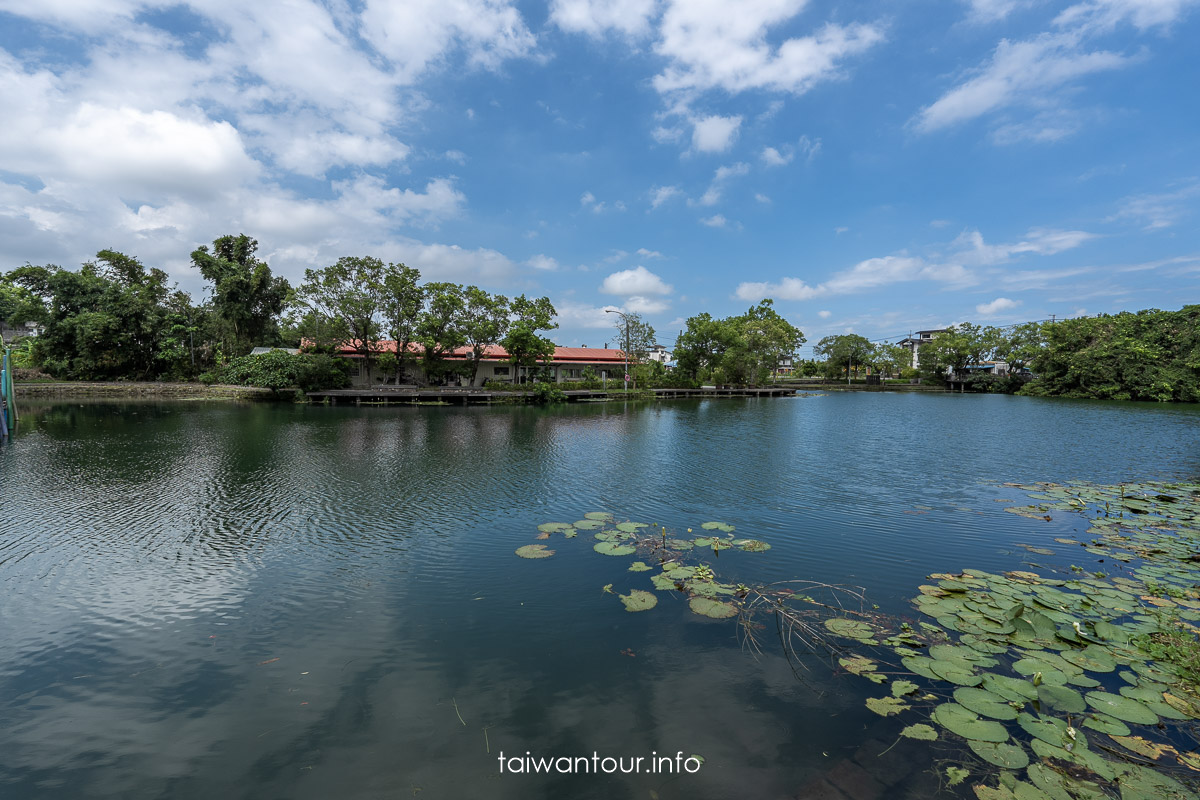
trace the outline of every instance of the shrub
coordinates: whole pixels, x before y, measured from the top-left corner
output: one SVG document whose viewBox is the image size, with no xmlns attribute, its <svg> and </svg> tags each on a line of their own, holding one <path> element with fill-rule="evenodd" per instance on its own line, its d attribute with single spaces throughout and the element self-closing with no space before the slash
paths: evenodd
<svg viewBox="0 0 1200 800">
<path fill-rule="evenodd" d="M 544 382 L 537 382 L 533 384 L 532 391 L 530 396 L 533 402 L 539 404 L 546 404 L 566 402 L 567 398 L 566 394 L 555 384 Z"/>
</svg>

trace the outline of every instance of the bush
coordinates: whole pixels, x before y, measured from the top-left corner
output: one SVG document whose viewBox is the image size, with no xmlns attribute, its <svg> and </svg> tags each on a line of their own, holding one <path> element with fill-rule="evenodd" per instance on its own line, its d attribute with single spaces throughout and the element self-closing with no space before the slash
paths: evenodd
<svg viewBox="0 0 1200 800">
<path fill-rule="evenodd" d="M 351 364 L 346 359 L 322 354 L 292 356 L 300 360 L 296 377 L 296 383 L 303 392 L 345 388 L 351 385 Z"/>
<path fill-rule="evenodd" d="M 229 364 L 219 370 L 201 375 L 200 380 L 206 383 L 218 382 L 269 389 L 276 393 L 295 387 L 307 392 L 328 389 L 344 388 L 350 384 L 350 364 L 344 359 L 323 355 L 293 355 L 283 351 L 273 351 L 260 355 L 249 355 L 231 360 Z"/>
<path fill-rule="evenodd" d="M 565 394 L 557 384 L 542 382 L 537 382 L 533 384 L 531 396 L 532 401 L 538 404 L 546 404 L 566 402 L 567 398 Z"/>
</svg>

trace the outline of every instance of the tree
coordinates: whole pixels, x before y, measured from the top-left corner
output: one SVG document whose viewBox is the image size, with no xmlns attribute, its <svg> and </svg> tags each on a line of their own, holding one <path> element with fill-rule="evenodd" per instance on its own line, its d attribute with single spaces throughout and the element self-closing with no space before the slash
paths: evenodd
<svg viewBox="0 0 1200 800">
<path fill-rule="evenodd" d="M 193 266 L 199 269 L 204 278 L 212 283 L 214 320 L 217 324 L 216 338 L 223 344 L 226 357 L 247 353 L 256 345 L 272 345 L 279 341 L 278 316 L 282 313 L 289 289 L 287 281 L 280 277 L 274 277 L 268 265 L 254 257 L 259 243 L 242 233 L 237 236 L 228 235 L 214 240 L 211 253 L 207 246 L 198 247 L 191 255 Z"/>
<path fill-rule="evenodd" d="M 461 330 L 466 343 L 471 349 L 471 363 L 470 367 L 471 385 L 475 386 L 481 361 L 485 355 L 488 346 L 496 344 L 504 337 L 509 325 L 509 300 L 501 295 L 492 295 L 474 286 L 468 286 L 464 292 L 465 305 L 463 310 Z"/>
<path fill-rule="evenodd" d="M 868 340 L 858 334 L 826 335 L 814 348 L 815 355 L 825 359 L 825 373 L 827 378 L 839 378 L 844 370 L 848 380 L 853 369 L 867 364 L 873 353 L 874 349 Z"/>
<path fill-rule="evenodd" d="M 645 360 L 650 351 L 656 343 L 656 330 L 636 312 L 622 312 L 614 317 L 615 334 L 610 342 L 627 355 L 631 364 L 639 363 Z"/>
<path fill-rule="evenodd" d="M 435 282 L 425 285 L 426 299 L 425 308 L 420 317 L 416 331 L 417 338 L 424 349 L 424 368 L 427 379 L 431 381 L 444 379 L 454 368 L 446 363 L 447 356 L 466 343 L 463 327 L 463 315 L 467 306 L 462 285 L 445 282 Z"/>
<path fill-rule="evenodd" d="M 933 335 L 931 340 L 921 345 L 919 351 L 920 370 L 924 378 L 944 380 L 948 373 L 952 375 L 963 375 L 968 365 L 984 363 L 992 353 L 994 336 L 975 324 L 965 322 Z"/>
<path fill-rule="evenodd" d="M 721 320 L 714 319 L 706 312 L 687 319 L 685 331 L 678 337 L 672 354 L 678 370 L 693 380 L 697 380 L 717 366 L 727 347 L 730 332 Z"/>
<path fill-rule="evenodd" d="M 509 360 L 514 369 L 514 383 L 518 382 L 520 368 L 531 369 L 539 363 L 551 360 L 556 348 L 552 340 L 541 336 L 537 332 L 552 330 L 559 326 L 554 321 L 556 311 L 548 298 L 544 297 L 531 300 L 523 294 L 512 300 L 510 305 L 511 317 L 508 330 L 499 344 L 509 353 Z"/>
<path fill-rule="evenodd" d="M 772 299 L 765 299 L 758 305 L 751 308 L 744 314 L 730 320 L 735 335 L 732 346 L 726 349 L 724 360 L 726 373 L 737 383 L 747 383 L 754 385 L 763 381 L 775 372 L 784 358 L 792 358 L 806 339 L 801 331 L 793 326 L 775 311 Z"/>
<path fill-rule="evenodd" d="M 389 263 L 386 269 L 383 281 L 382 308 L 383 323 L 388 336 L 394 341 L 396 349 L 393 369 L 398 385 L 405 374 L 407 364 L 411 359 L 410 345 L 417 340 L 417 332 L 427 292 L 419 285 L 420 273 L 416 268 L 408 267 L 402 263 Z"/>
<path fill-rule="evenodd" d="M 367 378 L 371 378 L 373 365 L 380 352 L 383 335 L 382 321 L 384 265 L 379 259 L 368 257 L 343 257 L 327 268 L 306 270 L 304 282 L 294 295 L 297 301 L 307 306 L 316 317 L 315 321 L 326 326 L 326 330 L 345 337 L 344 343 L 364 359 Z"/>
<path fill-rule="evenodd" d="M 1000 333 L 994 348 L 995 357 L 1003 360 L 1008 364 L 1009 373 L 1020 373 L 1041 354 L 1045 347 L 1042 325 L 1036 322 L 1030 322 L 1014 326 Z"/>
<path fill-rule="evenodd" d="M 871 361 L 879 371 L 883 372 L 890 377 L 899 375 L 900 371 L 911 365 L 911 354 L 908 348 L 901 345 L 886 343 L 875 344 L 871 357 Z"/>
</svg>

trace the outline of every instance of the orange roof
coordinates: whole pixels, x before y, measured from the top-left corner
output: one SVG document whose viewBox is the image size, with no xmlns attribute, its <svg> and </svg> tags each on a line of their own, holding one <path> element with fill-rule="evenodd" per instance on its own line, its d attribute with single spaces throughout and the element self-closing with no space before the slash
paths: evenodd
<svg viewBox="0 0 1200 800">
<path fill-rule="evenodd" d="M 587 363 L 610 362 L 624 362 L 625 356 L 623 352 L 617 349 L 577 347 L 576 348 L 556 347 L 552 362 L 574 362 Z M 483 360 L 496 361 L 509 359 L 509 353 L 498 345 L 487 345 L 484 349 Z M 375 344 L 372 349 L 378 353 L 395 353 L 398 345 L 394 340 L 384 340 Z M 467 359 L 472 355 L 472 348 L 465 346 L 454 349 L 446 358 L 457 359 Z M 340 352 L 345 355 L 356 355 L 359 348 L 354 344 L 349 343 L 342 345 Z M 420 355 L 424 352 L 420 344 L 410 343 L 407 349 L 411 354 Z"/>
</svg>

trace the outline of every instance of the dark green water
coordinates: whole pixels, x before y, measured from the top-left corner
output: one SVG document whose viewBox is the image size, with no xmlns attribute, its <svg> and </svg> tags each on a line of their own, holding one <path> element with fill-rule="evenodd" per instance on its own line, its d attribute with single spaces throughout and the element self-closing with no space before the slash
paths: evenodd
<svg viewBox="0 0 1200 800">
<path fill-rule="evenodd" d="M 26 405 L 26 424 L 0 457 L 0 796 L 174 798 L 785 798 L 872 738 L 892 740 L 899 725 L 867 712 L 860 678 L 836 677 L 819 657 L 797 676 L 768 637 L 758 659 L 740 649 L 735 624 L 698 617 L 665 592 L 652 612 L 629 615 L 603 585 L 622 591 L 647 583 L 620 559 L 596 555 L 587 536 L 555 541 L 556 557 L 532 562 L 513 556 L 544 521 L 571 521 L 594 509 L 679 529 L 718 519 L 773 545 L 769 553 L 725 552 L 713 563 L 723 577 L 748 583 L 800 579 L 859 585 L 882 610 L 911 614 L 906 601 L 930 571 L 1019 569 L 1031 556 L 1017 544 L 1044 544 L 1086 526 L 1016 518 L 994 500 L 1022 496 L 994 485 L 1004 481 L 1194 479 L 1200 474 L 1200 408 L 1052 401 L 1006 397 L 858 393 L 783 400 L 684 401 L 644 406 L 572 406 L 549 411 L 518 408 L 339 408 L 191 403 Z M 502 775 L 500 751 L 507 755 L 631 757 L 696 752 L 706 760 L 696 775 Z M 1038 559 L 1051 568 L 1084 561 L 1074 552 Z M 915 783 L 902 790 L 915 798 L 928 790 Z"/>
</svg>

